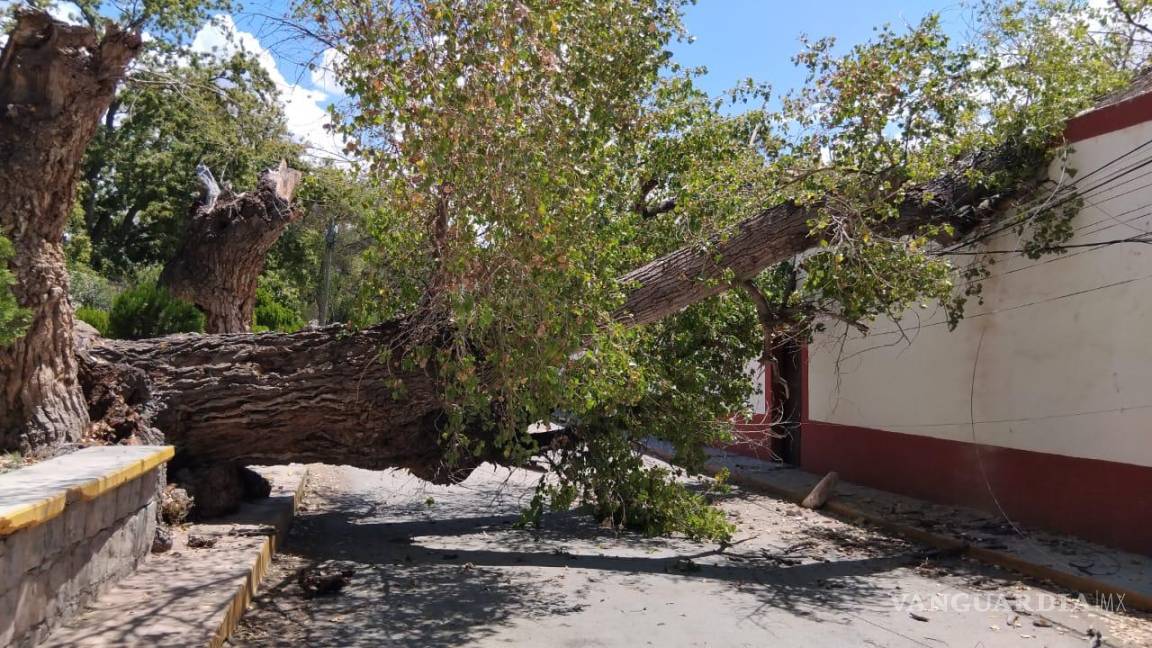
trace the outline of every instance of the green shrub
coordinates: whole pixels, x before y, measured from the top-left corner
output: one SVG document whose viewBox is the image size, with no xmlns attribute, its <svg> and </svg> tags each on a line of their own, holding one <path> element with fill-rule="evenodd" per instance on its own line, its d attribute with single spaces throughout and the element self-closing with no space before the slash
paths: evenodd
<svg viewBox="0 0 1152 648">
<path fill-rule="evenodd" d="M 14 295 L 10 290 L 10 286 L 15 283 L 15 278 L 7 268 L 7 263 L 14 253 L 10 240 L 0 236 L 0 345 L 6 345 L 16 340 L 22 336 L 29 321 L 29 311 L 20 307 Z"/>
<path fill-rule="evenodd" d="M 73 304 L 107 311 L 111 306 L 118 292 L 117 285 L 88 266 L 77 262 L 69 262 L 69 268 L 70 282 L 69 295 Z"/>
<path fill-rule="evenodd" d="M 270 290 L 262 286 L 257 291 L 257 301 L 254 310 L 254 324 L 252 328 L 253 332 L 279 331 L 286 332 L 292 332 L 298 330 L 304 326 L 304 322 L 296 310 L 276 300 L 275 294 Z"/>
<path fill-rule="evenodd" d="M 109 337 L 124 339 L 141 339 L 185 332 L 202 332 L 204 328 L 204 316 L 195 306 L 173 297 L 164 289 L 153 284 L 142 284 L 124 292 L 116 298 L 109 314 Z"/>
<path fill-rule="evenodd" d="M 90 325 L 99 331 L 102 336 L 109 336 L 110 320 L 109 312 L 105 310 L 86 306 L 82 306 L 76 310 L 75 315 L 76 318 Z"/>
<path fill-rule="evenodd" d="M 712 498 L 728 492 L 726 471 L 717 476 L 703 493 L 691 490 L 669 470 L 644 464 L 643 457 L 633 449 L 623 436 L 609 434 L 604 422 L 586 421 L 581 428 L 585 438 L 575 444 L 563 448 L 552 479 L 541 481 L 528 507 L 521 512 L 519 526 L 540 526 L 545 510 L 565 511 L 575 504 L 585 505 L 598 521 L 606 526 L 631 529 L 649 535 L 680 533 L 694 540 L 729 541 L 735 528 L 721 509 L 712 506 Z"/>
</svg>

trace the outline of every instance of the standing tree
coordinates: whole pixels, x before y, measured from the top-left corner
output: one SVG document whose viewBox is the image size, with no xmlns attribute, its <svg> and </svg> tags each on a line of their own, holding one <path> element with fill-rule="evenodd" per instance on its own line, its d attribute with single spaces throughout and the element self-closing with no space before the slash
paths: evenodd
<svg viewBox="0 0 1152 648">
<path fill-rule="evenodd" d="M 127 276 L 133 267 L 165 263 L 176 256 L 192 209 L 201 189 L 194 172 L 198 165 L 204 165 L 224 189 L 230 186 L 238 191 L 256 187 L 260 172 L 284 159 L 294 164 L 302 148 L 290 141 L 276 87 L 263 68 L 250 54 L 236 53 L 225 58 L 168 48 L 157 48 L 143 55 L 121 85 L 85 155 L 78 199 L 83 211 L 84 232 L 91 239 L 93 268 L 110 276 Z"/>
<path fill-rule="evenodd" d="M 68 298 L 68 280 L 61 238 L 71 209 L 78 165 L 126 67 L 141 47 L 137 33 L 111 25 L 100 38 L 89 29 L 72 27 L 53 21 L 45 13 L 20 13 L 0 57 L 0 104 L 6 107 L 0 117 L 0 233 L 10 239 L 15 249 L 9 263 L 16 280 L 11 288 L 21 307 L 30 310 L 31 320 L 26 334 L 0 351 L 0 446 L 26 449 L 76 439 L 89 420 L 77 376 L 77 364 L 73 352 L 73 310 Z"/>
<path fill-rule="evenodd" d="M 302 174 L 281 161 L 279 168 L 262 172 L 257 190 L 236 195 L 227 194 L 216 196 L 214 182 L 208 177 L 207 202 L 198 203 L 188 223 L 181 247 L 162 272 L 159 282 L 176 297 L 193 303 L 205 313 L 207 333 L 249 333 L 252 324 L 259 278 L 264 268 L 265 256 L 287 226 L 300 216 L 291 203 Z"/>
<path fill-rule="evenodd" d="M 83 155 L 131 62 L 143 47 L 139 31 L 146 26 L 177 39 L 212 8 L 224 6 L 211 0 L 172 4 L 137 3 L 116 22 L 100 29 L 99 3 L 83 0 L 77 3 L 89 26 L 65 25 L 36 10 L 19 9 L 0 57 L 0 100 L 6 108 L 0 118 L 0 235 L 9 238 L 15 250 L 8 263 L 16 279 L 12 289 L 18 303 L 30 312 L 28 331 L 15 342 L 0 349 L 0 447 L 29 449 L 77 439 L 89 420 L 77 376 L 78 367 L 73 349 L 73 308 L 68 298 L 68 279 L 61 239 L 74 201 L 75 185 Z"/>
</svg>

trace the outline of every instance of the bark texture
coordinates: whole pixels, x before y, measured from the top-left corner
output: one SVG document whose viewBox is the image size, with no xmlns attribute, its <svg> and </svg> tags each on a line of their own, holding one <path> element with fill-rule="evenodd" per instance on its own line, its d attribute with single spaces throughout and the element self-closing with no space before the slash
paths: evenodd
<svg viewBox="0 0 1152 648">
<path fill-rule="evenodd" d="M 9 347 L 0 349 L 0 448 L 25 451 L 78 438 L 88 423 L 86 406 L 77 377 L 77 363 L 73 354 L 73 310 L 68 297 L 68 279 L 61 241 L 73 202 L 75 180 L 84 150 L 113 98 L 116 86 L 141 45 L 139 36 L 110 25 L 102 36 L 87 28 L 67 25 L 36 11 L 21 11 L 0 57 L 0 232 L 11 240 L 16 251 L 11 266 L 18 282 L 12 289 L 21 305 L 32 310 L 32 322 L 25 336 Z"/>
<path fill-rule="evenodd" d="M 138 425 L 144 434 L 154 426 L 192 462 L 229 461 L 241 464 L 278 464 L 296 462 L 326 462 L 375 469 L 402 467 L 425 479 L 438 482 L 453 481 L 453 474 L 443 467 L 438 433 L 442 406 L 433 366 L 418 370 L 401 370 L 397 350 L 407 329 L 401 320 L 354 332 L 337 325 L 289 334 L 177 335 L 153 340 L 129 341 L 94 338 L 80 351 L 88 389 L 114 395 L 124 386 L 121 411 L 140 411 L 141 418 L 123 425 Z M 141 398 L 134 381 L 120 375 L 147 375 L 147 394 Z"/>
<path fill-rule="evenodd" d="M 223 195 L 211 204 L 201 204 L 194 207 L 180 250 L 163 270 L 160 281 L 174 296 L 193 303 L 205 313 L 205 330 L 209 333 L 245 333 L 251 330 L 258 278 L 263 269 L 266 254 L 288 225 L 301 216 L 290 204 L 301 174 L 282 162 L 279 168 L 262 173 L 256 190 L 235 195 Z"/>
<path fill-rule="evenodd" d="M 121 368 L 147 377 L 150 392 L 143 407 L 127 405 L 120 410 L 145 412 L 142 423 L 161 430 L 191 460 L 255 464 L 323 462 L 375 469 L 403 466 L 428 481 L 447 482 L 466 476 L 469 466 L 444 467 L 440 437 L 443 409 L 434 365 L 417 371 L 401 369 L 400 355 L 409 325 L 399 320 L 356 332 L 335 326 L 287 334 L 235 335 L 181 335 L 142 341 L 95 340 L 83 354 L 87 374 L 105 382 Z M 712 253 L 682 248 L 622 278 L 632 287 L 625 307 L 616 316 L 630 324 L 653 322 L 732 286 L 718 281 L 728 267 L 739 277 L 751 277 L 769 265 L 792 258 L 810 247 L 807 222 L 813 212 L 793 206 L 780 206 L 739 224 L 731 236 L 716 239 Z M 970 220 L 993 208 L 996 195 L 967 181 L 962 169 L 955 174 L 912 192 L 904 216 L 889 223 L 889 234 L 907 233 L 923 222 Z M 1006 156 L 991 156 L 971 162 L 988 171 L 1012 163 Z M 105 394 L 117 391 L 104 383 Z"/>
</svg>

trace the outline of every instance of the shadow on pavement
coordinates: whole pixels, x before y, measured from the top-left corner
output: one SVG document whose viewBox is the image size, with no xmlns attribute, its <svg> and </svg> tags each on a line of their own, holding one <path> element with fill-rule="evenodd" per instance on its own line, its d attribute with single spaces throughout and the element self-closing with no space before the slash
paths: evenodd
<svg viewBox="0 0 1152 648">
<path fill-rule="evenodd" d="M 752 596 L 752 609 L 774 608 L 810 618 L 815 614 L 891 606 L 891 589 L 876 585 L 877 577 L 922 560 L 923 554 L 909 552 L 784 566 L 770 556 L 738 545 L 724 551 L 681 540 L 615 534 L 571 513 L 549 515 L 547 530 L 514 529 L 515 513 L 474 516 L 481 503 L 466 497 L 426 506 L 408 502 L 365 507 L 363 497 L 334 493 L 325 495 L 324 511 L 303 516 L 290 534 L 279 579 L 254 605 L 247 618 L 245 645 L 372 646 L 456 646 L 492 635 L 511 620 L 578 613 L 592 602 L 552 584 L 560 575 L 579 571 L 590 579 L 623 578 L 628 588 L 691 587 L 702 582 L 720 584 L 733 595 Z M 304 600 L 295 581 L 297 569 L 329 563 L 357 570 L 350 585 L 337 596 Z M 275 626 L 277 636 L 260 636 L 260 626 Z"/>
</svg>

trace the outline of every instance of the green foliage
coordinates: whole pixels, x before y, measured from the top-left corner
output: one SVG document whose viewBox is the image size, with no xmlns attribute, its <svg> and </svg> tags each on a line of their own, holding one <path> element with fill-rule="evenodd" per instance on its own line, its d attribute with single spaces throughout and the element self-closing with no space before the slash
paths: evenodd
<svg viewBox="0 0 1152 648">
<path fill-rule="evenodd" d="M 111 329 L 109 312 L 103 309 L 85 306 L 82 306 L 76 309 L 75 316 L 78 319 L 90 325 L 99 331 L 102 336 L 109 336 Z"/>
<path fill-rule="evenodd" d="M 195 306 L 172 297 L 167 291 L 153 283 L 142 283 L 120 294 L 115 300 L 108 317 L 108 333 L 110 337 L 120 339 L 142 339 L 187 332 L 204 332 L 204 316 Z"/>
<path fill-rule="evenodd" d="M 378 240 L 370 260 L 398 270 L 374 275 L 378 314 L 413 315 L 418 321 L 408 362 L 438 365 L 449 410 L 444 443 L 461 453 L 499 451 L 511 459 L 530 450 L 522 436 L 526 425 L 575 400 L 576 391 L 601 404 L 607 392 L 636 390 L 619 362 L 628 337 L 603 328 L 623 295 L 615 277 L 628 263 L 625 248 L 633 223 L 616 219 L 619 200 L 632 189 L 620 170 L 628 165 L 646 98 L 668 57 L 663 46 L 679 29 L 678 2 L 653 0 L 631 3 L 574 0 L 520 3 L 447 0 L 369 4 L 330 0 L 302 2 L 300 17 L 348 57 L 337 72 L 353 101 L 337 115 L 354 151 L 371 162 L 371 179 L 378 187 L 378 200 L 365 228 Z M 613 372 L 577 376 L 568 359 L 574 350 L 593 338 Z M 485 429 L 484 435 L 464 435 L 466 424 Z M 430 343 L 449 334 L 450 344 Z"/>
<path fill-rule="evenodd" d="M 724 478 L 711 482 L 706 493 L 693 492 L 666 469 L 644 465 L 643 460 L 617 435 L 598 434 L 574 447 L 562 450 L 554 463 L 555 469 L 548 479 L 542 481 L 528 508 L 521 515 L 520 524 L 539 526 L 545 509 L 563 511 L 576 504 L 587 504 L 596 519 L 615 527 L 631 529 L 649 535 L 679 533 L 695 540 L 728 541 L 735 528 L 721 511 L 711 506 L 711 495 L 725 490 Z"/>
<path fill-rule="evenodd" d="M 269 331 L 292 332 L 298 330 L 303 327 L 305 323 L 298 313 L 297 309 L 278 300 L 273 290 L 262 285 L 257 291 L 257 301 L 254 311 L 254 319 L 253 332 L 264 332 Z"/>
<path fill-rule="evenodd" d="M 306 238 L 307 262 L 295 266 L 304 270 L 297 284 L 301 294 L 313 298 L 319 320 L 319 306 L 326 293 L 328 307 L 328 322 L 347 322 L 365 326 L 407 312 L 418 300 L 421 276 L 409 263 L 409 252 L 422 236 L 420 231 L 403 231 L 384 209 L 386 205 L 381 188 L 371 175 L 331 166 L 314 168 L 306 177 L 299 190 L 299 201 L 308 213 L 303 228 Z M 325 257 L 328 257 L 329 279 L 325 286 Z M 276 260 L 285 268 L 291 264 Z M 382 292 L 390 296 L 384 300 L 380 298 Z M 394 250 L 405 251 L 396 256 Z"/>
<path fill-rule="evenodd" d="M 69 275 L 69 295 L 72 303 L 78 307 L 90 307 L 107 311 L 111 308 L 112 303 L 119 291 L 118 287 L 110 280 L 91 267 L 92 247 L 90 238 L 84 227 L 83 211 L 77 203 L 72 210 L 64 243 L 64 249 Z"/>
<path fill-rule="evenodd" d="M 319 319 L 320 304 L 327 290 L 328 322 L 349 322 L 361 325 L 372 324 L 390 315 L 378 309 L 378 300 L 368 301 L 365 297 L 374 294 L 370 277 L 387 277 L 392 281 L 400 283 L 399 267 L 389 263 L 387 258 L 368 260 L 374 249 L 372 234 L 366 230 L 366 223 L 373 222 L 380 203 L 379 190 L 368 178 L 349 169 L 326 165 L 312 168 L 305 175 L 296 195 L 297 208 L 304 212 L 304 218 L 287 229 L 269 253 L 260 285 L 274 292 L 274 300 L 293 312 L 299 321 L 294 327 L 299 328 L 306 319 Z M 329 272 L 327 284 L 324 276 L 326 256 Z"/>
<path fill-rule="evenodd" d="M 166 262 L 177 250 L 187 217 L 201 192 L 194 171 L 199 162 L 208 166 L 219 183 L 238 192 L 254 187 L 259 172 L 284 158 L 294 162 L 301 148 L 289 140 L 275 85 L 255 59 L 243 53 L 221 59 L 214 56 L 158 51 L 145 54 L 119 91 L 101 128 L 86 151 L 78 201 L 81 207 L 80 228 L 91 241 L 91 266 L 110 276 L 130 275 L 135 266 Z"/>
<path fill-rule="evenodd" d="M 69 274 L 70 284 L 69 291 L 71 299 L 75 304 L 105 310 L 109 310 L 119 290 L 117 285 L 84 263 L 69 261 Z"/>
<path fill-rule="evenodd" d="M 734 294 L 724 294 L 686 309 L 683 313 L 655 324 L 644 331 L 632 331 L 629 352 L 624 354 L 605 345 L 585 352 L 574 369 L 567 406 L 550 417 L 576 434 L 576 442 L 549 456 L 552 477 L 542 483 L 523 519 L 525 523 L 538 524 L 545 509 L 563 510 L 575 503 L 587 504 L 599 521 L 609 519 L 616 525 L 649 534 L 680 533 L 696 539 L 727 540 L 734 529 L 721 512 L 711 507 L 709 494 L 722 487 L 722 479 L 703 495 L 693 492 L 667 470 L 644 466 L 635 449 L 647 436 L 672 441 L 677 463 L 695 472 L 704 462 L 703 446 L 731 440 L 729 418 L 744 411 L 752 384 L 744 370 L 749 359 L 760 355 L 762 339 L 751 307 Z"/>
<path fill-rule="evenodd" d="M 11 242 L 6 238 L 0 235 L 0 345 L 7 345 L 23 336 L 29 321 L 30 314 L 28 310 L 21 307 L 10 290 L 16 279 L 8 268 L 8 264 L 14 252 Z"/>
<path fill-rule="evenodd" d="M 882 236 L 884 223 L 898 217 L 908 187 L 944 175 L 979 151 L 1014 151 L 1020 163 L 1000 173 L 971 177 L 992 187 L 1009 188 L 1027 179 L 1060 135 L 1065 119 L 1089 106 L 1096 98 L 1126 82 L 1129 64 L 1118 65 L 1116 44 L 1091 29 L 1099 15 L 1079 1 L 1049 0 L 1031 3 L 993 0 L 976 4 L 971 15 L 972 32 L 966 42 L 952 44 L 934 14 L 905 31 L 882 27 L 874 39 L 841 56 L 833 55 L 831 40 L 815 41 L 796 60 L 809 71 L 808 85 L 785 100 L 785 113 L 802 126 L 781 159 L 802 179 L 786 191 L 788 199 L 815 206 L 819 215 L 810 225 L 824 247 L 804 261 L 805 279 L 798 297 L 815 313 L 830 312 L 847 322 L 866 323 L 880 316 L 895 317 L 921 300 L 942 304 L 953 327 L 962 315 L 965 297 L 954 295 L 955 267 L 930 241 L 957 234 L 947 226 L 928 226 L 909 239 Z M 1068 210 L 1040 210 L 1019 229 L 1024 244 L 1051 248 L 1069 237 Z"/>
</svg>

